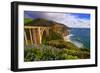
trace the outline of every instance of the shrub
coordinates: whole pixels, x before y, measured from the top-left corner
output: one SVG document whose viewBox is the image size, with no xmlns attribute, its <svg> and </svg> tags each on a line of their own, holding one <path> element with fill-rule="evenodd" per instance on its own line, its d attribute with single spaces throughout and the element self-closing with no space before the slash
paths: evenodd
<svg viewBox="0 0 100 73">
<path fill-rule="evenodd" d="M 76 56 L 69 55 L 68 54 L 67 59 L 80 59 Z"/>
<path fill-rule="evenodd" d="M 61 50 L 63 51 L 60 51 L 58 55 L 58 59 L 63 60 L 68 60 L 75 59 L 79 59 L 78 56 L 72 55 L 70 55 L 68 51 L 66 52 L 65 50 Z"/>
<path fill-rule="evenodd" d="M 59 52 L 59 49 L 56 49 L 52 47 L 48 46 L 40 45 L 42 46 L 36 46 L 32 48 L 25 48 L 24 53 L 25 51 L 24 56 L 25 59 L 23 60 L 27 62 L 28 61 L 35 61 L 48 60 L 55 60 L 57 55 L 57 52 Z"/>
<path fill-rule="evenodd" d="M 80 47 L 81 51 L 85 51 L 90 52 L 90 49 L 88 48 L 81 48 Z"/>
<path fill-rule="evenodd" d="M 54 40 L 60 40 L 58 39 L 64 40 L 62 35 L 58 33 L 51 30 L 49 32 L 49 36 L 45 35 L 42 36 L 42 43 L 45 44 L 49 41 Z"/>
<path fill-rule="evenodd" d="M 72 43 L 71 42 L 67 42 L 63 40 L 50 40 L 52 41 L 48 41 L 47 44 L 48 45 L 59 48 L 65 48 L 70 49 L 79 50 L 79 48 Z"/>
<path fill-rule="evenodd" d="M 79 50 L 74 50 L 64 49 L 63 51 L 67 53 L 69 55 L 76 56 L 81 59 L 86 59 L 90 58 L 90 52 L 83 51 Z"/>
<path fill-rule="evenodd" d="M 65 42 L 66 46 L 65 48 L 77 50 L 79 50 L 79 48 L 77 46 L 70 42 Z"/>
<path fill-rule="evenodd" d="M 24 52 L 24 61 L 33 61 L 34 58 L 33 55 L 32 49 L 25 49 Z"/>
<path fill-rule="evenodd" d="M 76 55 L 70 55 L 68 50 L 67 52 L 65 49 L 61 49 L 50 46 L 41 45 L 39 46 L 35 46 L 32 48 L 25 48 L 24 52 L 25 50 L 24 57 L 24 61 L 28 62 L 31 61 L 40 61 L 53 60 L 63 60 L 74 59 L 78 59 L 78 56 Z"/>
<path fill-rule="evenodd" d="M 65 48 L 66 46 L 66 44 L 60 40 L 50 40 L 52 41 L 48 41 L 47 44 L 48 45 L 58 48 Z"/>
</svg>

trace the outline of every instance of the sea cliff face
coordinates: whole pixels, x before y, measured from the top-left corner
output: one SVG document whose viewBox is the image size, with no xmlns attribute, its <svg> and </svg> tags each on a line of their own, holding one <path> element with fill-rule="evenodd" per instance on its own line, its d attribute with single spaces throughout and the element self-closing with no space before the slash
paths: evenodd
<svg viewBox="0 0 100 73">
<path fill-rule="evenodd" d="M 68 29 L 70 28 L 64 25 L 65 24 L 57 23 L 57 22 L 44 19 L 39 18 L 39 19 L 30 20 L 29 18 L 27 21 L 26 20 L 24 21 L 28 23 L 25 23 L 24 28 L 25 35 L 24 36 L 24 60 L 25 62 L 36 61 L 40 61 L 61 60 L 68 60 L 85 59 L 89 59 L 90 57 L 90 49 L 88 49 L 83 47 L 81 47 L 85 45 L 88 43 L 84 44 L 81 40 L 82 40 L 81 38 L 88 38 L 83 36 L 87 35 L 88 37 L 89 32 L 81 29 Z M 79 42 L 83 43 L 82 44 L 82 46 L 81 45 Z M 28 43 L 27 45 L 25 44 Z M 82 39 L 84 40 L 86 39 Z"/>
<path fill-rule="evenodd" d="M 36 19 L 32 20 L 32 19 L 25 18 L 24 21 L 25 24 L 24 25 L 25 29 L 24 27 L 26 34 L 27 38 L 29 42 L 27 43 L 31 43 L 32 41 L 30 39 L 34 40 L 33 41 L 33 43 L 37 44 L 41 44 L 43 36 L 46 37 L 51 36 L 51 35 L 53 32 L 54 34 L 55 32 L 56 37 L 58 36 L 62 37 L 63 39 L 63 37 L 68 35 L 69 34 L 68 29 L 68 27 L 63 24 L 53 21 L 41 18 Z M 52 33 L 50 34 L 51 31 Z M 31 37 L 30 35 L 31 32 Z M 52 36 L 54 36 L 55 37 L 53 34 Z"/>
<path fill-rule="evenodd" d="M 88 28 L 70 28 L 67 26 L 63 24 L 55 22 L 56 21 L 46 20 L 48 19 L 38 18 L 33 20 L 31 19 L 26 18 L 24 19 L 25 21 L 24 20 L 25 26 L 38 27 L 46 27 L 47 29 L 42 32 L 44 36 L 41 37 L 42 39 L 45 35 L 45 37 L 47 37 L 51 35 L 50 33 L 52 30 L 52 34 L 53 32 L 59 34 L 60 34 L 61 38 L 62 36 L 64 40 L 67 41 L 71 42 L 80 48 L 86 47 L 84 48 L 90 48 L 90 29 Z M 26 33 L 29 40 L 30 39 L 30 35 L 28 33 L 30 33 L 26 30 L 24 31 L 28 32 Z M 35 28 L 36 32 L 33 33 L 39 34 L 38 33 L 38 32 Z M 39 39 L 36 40 L 39 41 Z M 54 35 L 53 33 L 52 35 Z"/>
</svg>

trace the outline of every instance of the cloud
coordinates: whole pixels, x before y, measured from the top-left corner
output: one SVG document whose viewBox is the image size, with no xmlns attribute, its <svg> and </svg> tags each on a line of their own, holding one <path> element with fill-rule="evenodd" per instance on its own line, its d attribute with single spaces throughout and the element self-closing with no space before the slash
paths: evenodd
<svg viewBox="0 0 100 73">
<path fill-rule="evenodd" d="M 70 14 L 70 13 L 46 13 L 46 12 L 33 12 L 33 15 L 30 16 L 35 16 L 35 18 L 37 17 L 37 18 L 45 18 L 45 19 L 53 20 L 54 21 L 65 24 L 66 26 L 68 26 L 68 27 L 73 27 L 73 28 L 89 28 L 90 27 L 90 19 L 80 18 L 78 17 L 78 14 L 76 15 L 75 14 Z M 34 18 L 34 17 L 33 18 Z"/>
<path fill-rule="evenodd" d="M 76 16 L 69 14 L 53 13 L 45 13 L 47 14 L 43 14 L 44 18 L 45 18 L 56 21 L 57 22 L 62 23 L 70 27 L 79 28 L 89 28 L 90 26 L 90 20 L 79 18 Z"/>
</svg>

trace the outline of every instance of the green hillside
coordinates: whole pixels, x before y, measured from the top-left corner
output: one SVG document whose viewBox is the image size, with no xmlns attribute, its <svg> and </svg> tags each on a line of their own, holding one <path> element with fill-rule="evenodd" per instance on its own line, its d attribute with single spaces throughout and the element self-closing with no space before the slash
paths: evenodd
<svg viewBox="0 0 100 73">
<path fill-rule="evenodd" d="M 32 19 L 28 18 L 24 18 L 24 24 L 26 24 L 32 21 Z"/>
</svg>

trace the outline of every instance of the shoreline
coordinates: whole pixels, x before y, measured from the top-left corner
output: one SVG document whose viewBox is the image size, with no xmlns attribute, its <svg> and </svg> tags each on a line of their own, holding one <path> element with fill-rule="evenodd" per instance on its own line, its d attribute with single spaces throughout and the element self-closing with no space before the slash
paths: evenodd
<svg viewBox="0 0 100 73">
<path fill-rule="evenodd" d="M 71 40 L 71 36 L 73 36 L 73 34 L 71 34 L 69 35 L 64 37 L 64 41 L 70 42 L 77 46 L 79 48 L 83 48 L 84 47 L 83 43 L 76 41 Z"/>
</svg>

